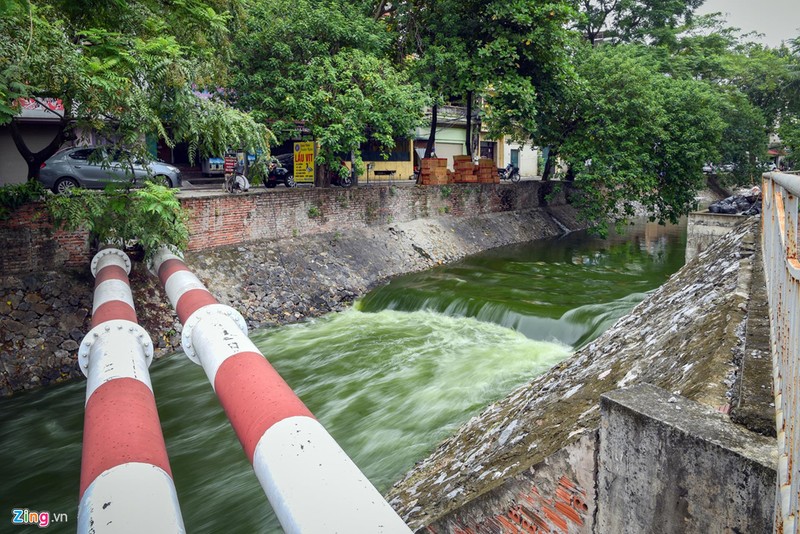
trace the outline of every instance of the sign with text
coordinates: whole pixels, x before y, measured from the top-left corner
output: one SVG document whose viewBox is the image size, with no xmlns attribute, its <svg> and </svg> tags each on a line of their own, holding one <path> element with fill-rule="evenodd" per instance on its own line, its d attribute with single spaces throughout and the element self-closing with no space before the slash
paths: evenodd
<svg viewBox="0 0 800 534">
<path fill-rule="evenodd" d="M 237 161 L 237 158 L 234 156 L 225 156 L 223 166 L 225 174 L 233 174 L 234 172 Z"/>
<path fill-rule="evenodd" d="M 293 149 L 294 159 L 294 180 L 298 183 L 314 183 L 314 142 L 296 142 Z"/>
</svg>

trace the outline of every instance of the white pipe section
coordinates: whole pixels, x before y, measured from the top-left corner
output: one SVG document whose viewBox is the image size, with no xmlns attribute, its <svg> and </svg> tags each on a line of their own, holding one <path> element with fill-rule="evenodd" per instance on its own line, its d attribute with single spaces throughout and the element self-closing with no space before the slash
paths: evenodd
<svg viewBox="0 0 800 534">
<path fill-rule="evenodd" d="M 268 429 L 256 447 L 253 463 L 255 472 L 287 534 L 302 533 L 410 533 L 408 527 L 318 421 L 308 417 L 299 416 L 284 419 Z M 356 510 L 344 517 L 343 510 Z"/>
<path fill-rule="evenodd" d="M 185 532 L 179 505 L 172 478 L 161 469 L 151 464 L 139 463 L 127 463 L 112 468 L 100 474 L 85 491 L 79 507 L 77 533 L 128 534 L 181 534 Z"/>
</svg>

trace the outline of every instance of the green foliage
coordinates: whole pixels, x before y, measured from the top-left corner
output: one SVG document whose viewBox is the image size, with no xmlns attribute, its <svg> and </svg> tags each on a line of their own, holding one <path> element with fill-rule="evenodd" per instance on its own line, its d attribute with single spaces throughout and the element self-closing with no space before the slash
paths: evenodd
<svg viewBox="0 0 800 534">
<path fill-rule="evenodd" d="M 452 193 L 452 188 L 449 186 L 445 185 L 440 188 L 440 194 L 442 199 L 446 199 L 450 197 Z"/>
<path fill-rule="evenodd" d="M 45 192 L 39 182 L 33 181 L 29 181 L 22 184 L 7 185 L 0 187 L 0 220 L 5 220 L 9 219 L 15 210 L 25 204 L 41 198 Z"/>
<path fill-rule="evenodd" d="M 418 85 L 393 66 L 387 56 L 389 37 L 382 25 L 361 13 L 357 5 L 333 1 L 277 0 L 272 2 L 253 2 L 235 42 L 236 58 L 234 65 L 237 104 L 254 110 L 254 115 L 270 125 L 279 141 L 298 137 L 300 123 L 319 144 L 318 163 L 334 165 L 346 154 L 368 140 L 377 141 L 382 151 L 388 154 L 394 146 L 395 138 L 407 136 L 419 122 L 426 101 Z"/>
<path fill-rule="evenodd" d="M 268 174 L 267 161 L 265 158 L 258 158 L 249 168 L 247 177 L 252 186 L 257 186 L 266 182 Z"/>
<path fill-rule="evenodd" d="M 170 146 L 185 140 L 201 154 L 221 154 L 227 146 L 268 149 L 269 135 L 266 129 L 241 112 L 225 106 L 219 98 L 202 99 L 194 91 L 210 87 L 213 94 L 227 83 L 227 66 L 230 55 L 228 26 L 234 12 L 239 12 L 239 1 L 204 0 L 101 2 L 86 0 L 6 0 L 7 10 L 0 22 L 0 124 L 9 123 L 18 111 L 17 97 L 51 97 L 61 99 L 64 106 L 64 127 L 85 129 L 120 145 L 144 152 L 144 134 L 155 134 Z"/>
<path fill-rule="evenodd" d="M 312 219 L 317 218 L 321 216 L 321 211 L 319 207 L 317 206 L 310 206 L 307 213 L 308 217 Z"/>
<path fill-rule="evenodd" d="M 691 80 L 681 80 L 661 75 L 654 69 L 652 60 L 637 47 L 601 47 L 585 49 L 578 70 L 585 83 L 585 97 L 576 102 L 576 113 L 560 148 L 560 154 L 566 161 L 581 193 L 576 200 L 585 218 L 604 232 L 608 224 L 626 220 L 635 215 L 638 202 L 658 221 L 673 221 L 694 207 L 694 194 L 702 186 L 700 169 L 704 161 L 714 160 L 725 124 L 718 113 L 719 98 L 707 84 Z"/>
<path fill-rule="evenodd" d="M 57 227 L 72 230 L 86 228 L 100 244 L 114 244 L 125 247 L 135 244 L 141 245 L 149 257 L 162 246 L 167 245 L 184 251 L 188 244 L 188 212 L 182 207 L 173 190 L 148 182 L 140 189 L 131 190 L 110 185 L 103 191 L 76 189 L 67 195 L 52 195 L 47 198 L 47 208 Z"/>
<path fill-rule="evenodd" d="M 703 4 L 705 0 L 574 0 L 575 5 L 581 12 L 581 16 L 577 21 L 576 26 L 593 45 L 599 38 L 614 42 L 638 42 L 653 41 L 662 43 L 671 40 L 685 22 L 691 21 L 694 10 Z"/>
<path fill-rule="evenodd" d="M 800 162 L 800 137 L 800 113 L 785 118 L 782 122 L 779 130 L 779 134 L 784 146 L 788 148 L 790 153 L 788 158 L 794 165 L 795 169 Z"/>
</svg>

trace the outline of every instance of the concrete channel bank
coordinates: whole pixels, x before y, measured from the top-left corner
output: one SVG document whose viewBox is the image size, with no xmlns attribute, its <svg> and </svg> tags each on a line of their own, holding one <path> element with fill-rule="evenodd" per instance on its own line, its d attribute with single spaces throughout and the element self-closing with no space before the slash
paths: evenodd
<svg viewBox="0 0 800 534">
<path fill-rule="evenodd" d="M 206 191 L 181 193 L 182 202 L 191 211 L 191 240 L 186 262 L 220 301 L 238 309 L 253 327 L 294 322 L 340 309 L 388 277 L 433 266 L 497 246 L 555 236 L 580 226 L 562 191 L 551 192 L 550 184 L 523 182 L 519 184 L 470 184 L 430 187 L 391 185 L 346 189 L 282 189 L 234 195 Z M 88 265 L 92 255 L 86 232 L 54 232 L 38 203 L 20 208 L 10 220 L 0 221 L 0 396 L 82 377 L 76 365 L 78 343 L 89 329 L 93 281 Z M 130 277 L 139 323 L 149 331 L 157 347 L 157 357 L 179 350 L 181 327 L 157 281 L 142 264 L 135 264 Z"/>
</svg>

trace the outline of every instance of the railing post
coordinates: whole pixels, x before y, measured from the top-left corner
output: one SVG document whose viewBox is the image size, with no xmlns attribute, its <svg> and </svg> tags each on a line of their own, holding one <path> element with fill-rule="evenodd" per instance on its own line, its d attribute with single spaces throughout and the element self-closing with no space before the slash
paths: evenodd
<svg viewBox="0 0 800 534">
<path fill-rule="evenodd" d="M 78 520 L 78 533 L 181 533 L 185 530 L 172 477 L 149 375 L 148 368 L 153 356 L 153 348 L 149 335 L 138 324 L 129 284 L 130 260 L 121 250 L 105 248 L 94 257 L 91 266 L 95 281 L 91 331 L 84 337 L 79 349 L 80 368 L 87 377 L 86 406 L 82 455 Z"/>
<path fill-rule="evenodd" d="M 411 531 L 391 507 L 269 363 L 248 337 L 246 323 L 240 314 L 230 307 L 220 304 L 193 273 L 189 271 L 182 259 L 163 248 L 154 258 L 151 269 L 160 279 L 183 326 L 182 345 L 188 357 L 202 366 L 224 409 L 284 530 L 290 533 L 407 533 Z"/>
</svg>

